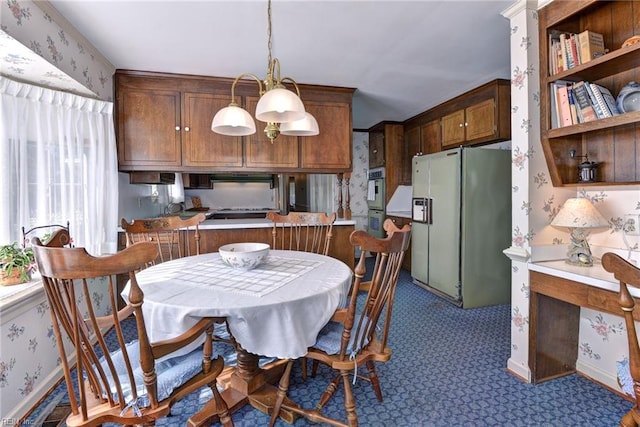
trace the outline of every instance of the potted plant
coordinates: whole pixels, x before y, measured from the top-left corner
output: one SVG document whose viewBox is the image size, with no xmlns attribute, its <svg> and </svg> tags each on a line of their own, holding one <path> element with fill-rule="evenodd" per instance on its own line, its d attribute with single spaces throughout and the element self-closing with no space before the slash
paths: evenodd
<svg viewBox="0 0 640 427">
<path fill-rule="evenodd" d="M 19 246 L 16 241 L 12 243 L 0 246 L 0 285 L 12 285 L 26 282 L 30 280 L 30 274 L 35 268 L 35 260 L 32 248 L 23 248 Z"/>
</svg>

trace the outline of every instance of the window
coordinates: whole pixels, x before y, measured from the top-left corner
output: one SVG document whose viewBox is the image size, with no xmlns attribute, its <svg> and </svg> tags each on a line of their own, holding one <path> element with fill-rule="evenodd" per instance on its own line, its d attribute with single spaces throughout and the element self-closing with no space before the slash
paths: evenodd
<svg viewBox="0 0 640 427">
<path fill-rule="evenodd" d="M 76 246 L 84 246 L 91 254 L 114 252 L 116 248 L 118 186 L 117 163 L 112 103 L 100 101 L 20 83 L 0 77 L 1 112 L 0 185 L 0 244 L 22 240 L 22 226 L 27 229 L 41 225 L 70 223 L 71 234 Z"/>
</svg>

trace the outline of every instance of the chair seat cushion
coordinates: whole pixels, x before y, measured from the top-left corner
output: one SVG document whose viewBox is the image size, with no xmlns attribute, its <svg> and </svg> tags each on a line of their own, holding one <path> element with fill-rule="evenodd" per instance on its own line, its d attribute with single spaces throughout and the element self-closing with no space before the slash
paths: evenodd
<svg viewBox="0 0 640 427">
<path fill-rule="evenodd" d="M 634 382 L 630 372 L 629 360 L 626 358 L 621 361 L 616 362 L 618 374 L 618 382 L 621 387 L 623 392 L 635 398 L 634 386 Z"/>
<path fill-rule="evenodd" d="M 341 323 L 331 321 L 325 325 L 318 335 L 314 348 L 321 350 L 330 355 L 338 354 L 340 350 L 343 328 L 343 324 Z M 357 315 L 356 318 L 348 346 L 347 350 L 347 354 L 360 350 L 354 347 L 354 343 L 361 341 L 355 334 L 360 315 Z M 364 340 L 363 346 L 368 345 L 368 340 Z M 366 324 L 368 319 L 364 319 Z"/>
<path fill-rule="evenodd" d="M 155 369 L 157 377 L 157 398 L 160 402 L 170 396 L 174 389 L 182 385 L 202 370 L 203 353 L 200 347 L 187 354 L 167 359 L 155 363 Z M 139 407 L 148 407 L 150 403 L 146 388 L 144 384 L 143 374 L 140 364 L 140 354 L 138 340 L 134 340 L 127 344 L 126 348 L 134 373 L 135 390 L 138 397 L 137 402 L 133 402 L 133 388 L 129 381 L 122 351 L 119 349 L 111 353 L 115 369 L 120 382 L 125 400 L 128 404 L 135 404 Z M 100 361 L 103 368 L 110 380 L 109 384 L 113 384 L 112 377 L 103 356 Z M 112 387 L 110 391 L 114 398 L 118 398 L 116 388 Z"/>
</svg>

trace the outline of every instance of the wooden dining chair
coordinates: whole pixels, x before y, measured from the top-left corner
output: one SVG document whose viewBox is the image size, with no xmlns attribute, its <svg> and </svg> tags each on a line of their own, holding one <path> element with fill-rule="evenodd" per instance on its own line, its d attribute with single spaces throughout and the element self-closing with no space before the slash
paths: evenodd
<svg viewBox="0 0 640 427">
<path fill-rule="evenodd" d="M 613 274 L 615 278 L 619 281 L 619 302 L 625 322 L 627 332 L 629 359 L 629 371 L 622 373 L 621 377 L 630 379 L 628 388 L 633 388 L 635 403 L 632 409 L 622 417 L 619 425 L 622 427 L 636 427 L 640 425 L 640 348 L 634 319 L 635 299 L 630 293 L 629 288 L 640 289 L 640 269 L 625 260 L 616 254 L 610 252 L 604 254 L 602 258 L 602 264 L 605 270 Z"/>
<path fill-rule="evenodd" d="M 273 226 L 272 231 L 272 249 L 289 250 L 294 250 L 307 252 L 311 252 L 324 255 L 328 255 L 333 235 L 333 227 L 336 217 L 335 213 L 328 215 L 324 212 L 291 212 L 285 216 L 274 212 L 268 212 L 266 218 L 272 221 Z M 302 378 L 307 379 L 307 360 L 303 358 L 301 361 L 302 367 Z"/>
<path fill-rule="evenodd" d="M 199 225 L 207 218 L 203 213 L 199 213 L 189 218 L 183 219 L 179 216 L 135 219 L 129 223 L 123 218 L 121 222 L 121 226 L 125 232 L 127 246 L 140 242 L 153 242 L 158 250 L 158 256 L 144 266 L 147 267 L 171 260 L 194 255 L 200 255 L 200 238 Z M 214 340 L 234 344 L 225 318 L 218 318 L 215 323 Z"/>
<path fill-rule="evenodd" d="M 23 243 L 23 247 L 27 247 L 32 242 L 33 238 L 39 235 L 41 240 L 46 242 L 48 246 L 56 246 L 60 247 L 72 245 L 72 240 L 70 234 L 70 225 L 68 220 L 66 225 L 58 224 L 51 224 L 33 227 L 27 230 L 22 226 Z"/>
<path fill-rule="evenodd" d="M 158 257 L 147 266 L 187 256 L 200 254 L 200 237 L 199 226 L 206 218 L 203 212 L 183 220 L 180 216 L 168 216 L 164 217 L 135 219 L 129 223 L 124 217 L 121 221 L 121 226 L 126 235 L 126 246 L 139 242 L 146 241 L 155 243 L 158 249 Z"/>
<path fill-rule="evenodd" d="M 378 239 L 361 230 L 354 231 L 349 238 L 352 245 L 360 247 L 361 253 L 355 272 L 355 281 L 352 287 L 348 308 L 337 309 L 330 322 L 321 330 L 314 346 L 309 349 L 305 357 L 327 365 L 337 372 L 314 409 L 305 409 L 289 404 L 286 396 L 289 385 L 292 361 L 288 362 L 279 383 L 279 389 L 269 425 L 274 425 L 281 408 L 285 408 L 316 422 L 321 422 L 339 426 L 357 426 L 356 405 L 351 386 L 351 376 L 356 375 L 370 381 L 379 400 L 382 395 L 375 362 L 388 362 L 392 353 L 387 344 L 392 313 L 392 305 L 404 255 L 409 245 L 411 236 L 411 225 L 406 226 L 383 239 Z M 341 381 L 344 388 L 344 400 L 347 422 L 329 418 L 322 413 L 322 409 L 340 385 Z M 366 251 L 378 254 L 373 268 L 369 289 L 364 296 L 359 298 L 359 285 L 366 273 Z M 362 377 L 357 374 L 357 369 L 365 365 L 369 375 Z"/>
<path fill-rule="evenodd" d="M 157 246 L 150 242 L 137 243 L 114 255 L 95 257 L 87 253 L 84 248 L 60 248 L 44 246 L 37 237 L 32 245 L 49 304 L 54 333 L 59 351 L 72 412 L 65 421 L 67 426 L 95 426 L 108 422 L 130 425 L 138 424 L 151 425 L 158 419 L 169 414 L 173 403 L 204 386 L 209 386 L 219 409 L 218 414 L 223 425 L 233 425 L 226 406 L 217 389 L 216 380 L 224 365 L 221 358 L 212 359 L 213 349 L 212 339 L 213 319 L 204 318 L 183 334 L 167 341 L 153 343 L 149 342 L 146 326 L 142 309 L 144 303 L 143 294 L 136 281 L 136 270 L 157 257 Z M 117 284 L 115 276 L 119 274 L 127 274 L 130 281 L 129 303 L 120 311 L 117 307 Z M 170 355 L 204 336 L 205 344 L 190 352 L 174 357 Z M 73 376 L 71 365 L 75 359 L 76 368 Z M 67 352 L 69 340 L 73 348 Z"/>
<path fill-rule="evenodd" d="M 283 215 L 273 212 L 268 212 L 266 217 L 273 222 L 272 237 L 272 249 L 293 250 L 316 253 L 324 255 L 328 255 L 333 235 L 333 225 L 336 219 L 336 214 L 327 215 L 325 212 L 291 212 L 287 215 Z"/>
</svg>

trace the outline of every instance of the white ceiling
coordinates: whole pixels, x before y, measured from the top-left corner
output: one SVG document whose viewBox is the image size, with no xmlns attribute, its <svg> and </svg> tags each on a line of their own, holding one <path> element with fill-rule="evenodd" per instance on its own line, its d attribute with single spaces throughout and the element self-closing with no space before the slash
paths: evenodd
<svg viewBox="0 0 640 427">
<path fill-rule="evenodd" d="M 495 78 L 509 78 L 509 21 L 500 14 L 512 4 L 514 0 L 436 1 L 361 0 L 357 1 L 272 0 L 272 53 L 280 60 L 282 75 L 291 77 L 300 83 L 349 87 L 356 88 L 353 106 L 353 126 L 357 129 L 366 129 L 383 120 L 403 121 L 446 100 Z M 49 0 L 52 5 L 117 68 L 227 77 L 235 77 L 248 71 L 264 79 L 267 66 L 267 2 L 263 0 L 149 1 Z"/>
</svg>

